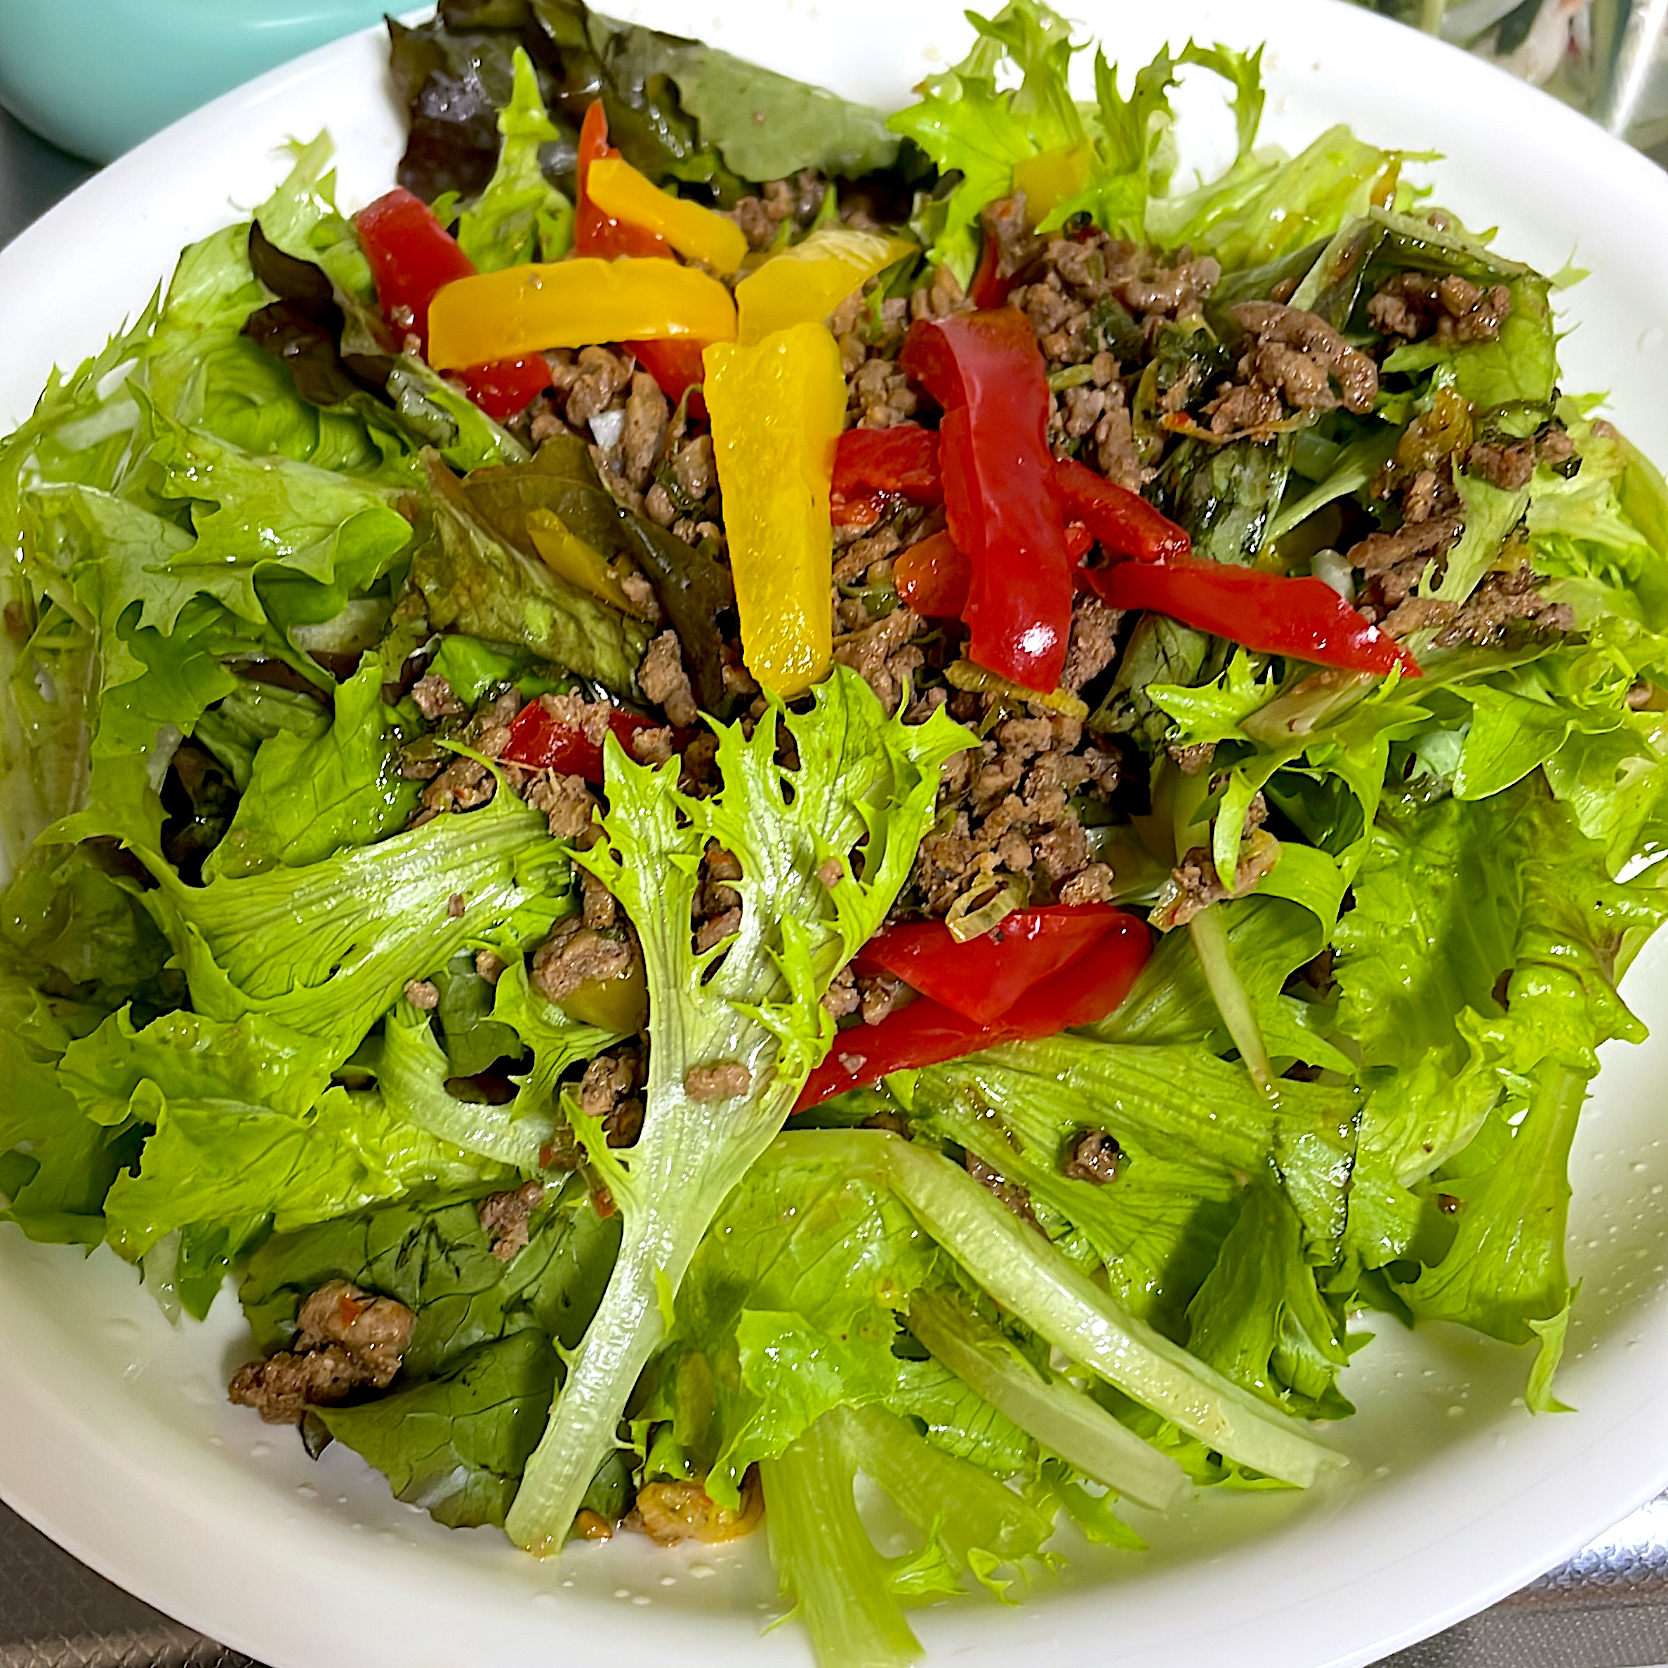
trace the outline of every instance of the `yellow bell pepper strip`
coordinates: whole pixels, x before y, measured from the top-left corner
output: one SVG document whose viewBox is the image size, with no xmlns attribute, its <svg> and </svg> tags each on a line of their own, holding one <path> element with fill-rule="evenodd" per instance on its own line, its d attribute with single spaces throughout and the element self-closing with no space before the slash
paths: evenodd
<svg viewBox="0 0 1668 1668">
<path fill-rule="evenodd" d="M 637 618 L 647 618 L 647 610 L 627 593 L 620 579 L 601 552 L 569 529 L 553 511 L 535 508 L 526 515 L 527 535 L 543 561 L 556 574 L 620 611 Z"/>
<path fill-rule="evenodd" d="M 748 252 L 747 238 L 735 222 L 710 209 L 666 192 L 624 159 L 610 157 L 592 161 L 587 172 L 586 192 L 597 208 L 609 217 L 659 234 L 680 255 L 703 262 L 724 275 L 740 268 Z"/>
<path fill-rule="evenodd" d="M 844 420 L 846 394 L 839 347 L 822 323 L 799 323 L 750 344 L 711 344 L 704 353 L 705 386 L 740 622 L 744 664 L 759 684 L 785 698 L 803 693 L 826 674 L 832 662 L 830 493 L 834 448 Z"/>
<path fill-rule="evenodd" d="M 1025 192 L 1025 219 L 1032 228 L 1042 222 L 1062 202 L 1080 192 L 1087 182 L 1094 151 L 1087 139 L 1021 160 L 1013 168 L 1013 189 Z"/>
<path fill-rule="evenodd" d="M 635 957 L 626 973 L 614 977 L 587 979 L 557 1004 L 569 1017 L 580 1023 L 623 1034 L 630 1034 L 642 1028 L 647 1021 L 648 1005 L 645 969 Z"/>
<path fill-rule="evenodd" d="M 917 249 L 911 241 L 881 233 L 830 226 L 811 232 L 806 238 L 774 255 L 736 286 L 735 296 L 739 319 L 739 341 L 757 342 L 773 332 L 801 323 L 820 323 L 867 280 Z"/>
<path fill-rule="evenodd" d="M 538 351 L 624 341 L 693 338 L 709 342 L 733 341 L 736 328 L 735 306 L 723 284 L 709 274 L 667 259 L 630 257 L 608 260 L 579 257 L 553 263 L 525 264 L 457 280 L 438 290 L 429 308 L 429 361 L 438 370 L 446 371 Z"/>
</svg>

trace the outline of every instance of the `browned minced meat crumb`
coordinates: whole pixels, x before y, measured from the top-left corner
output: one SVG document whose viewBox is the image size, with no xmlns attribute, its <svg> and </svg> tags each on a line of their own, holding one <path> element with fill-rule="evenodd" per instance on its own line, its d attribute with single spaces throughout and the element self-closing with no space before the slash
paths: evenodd
<svg viewBox="0 0 1668 1668">
<path fill-rule="evenodd" d="M 770 249 L 785 223 L 808 225 L 822 205 L 827 181 L 819 172 L 807 168 L 791 179 L 784 178 L 763 183 L 759 195 L 741 197 L 727 213 L 747 236 L 750 249 L 757 251 Z"/>
<path fill-rule="evenodd" d="M 659 634 L 651 643 L 638 670 L 638 685 L 645 699 L 662 707 L 673 725 L 685 728 L 694 724 L 698 716 L 698 708 L 683 661 L 681 647 L 676 632 L 669 629 Z"/>
<path fill-rule="evenodd" d="M 980 212 L 979 219 L 984 238 L 995 245 L 997 252 L 995 277 L 1004 282 L 1013 279 L 1043 254 L 1046 243 L 1031 230 L 1028 220 L 1025 193 L 1020 189 L 1008 197 L 990 204 Z"/>
<path fill-rule="evenodd" d="M 506 1263 L 528 1244 L 530 1218 L 544 1197 L 544 1185 L 536 1180 L 528 1180 L 515 1189 L 490 1194 L 479 1200 L 476 1207 L 478 1218 L 490 1244 L 491 1256 Z"/>
<path fill-rule="evenodd" d="M 549 831 L 555 838 L 578 842 L 594 832 L 593 815 L 599 803 L 583 777 L 578 775 L 561 775 L 545 770 L 537 773 L 525 785 L 524 796 L 528 804 L 546 815 Z"/>
<path fill-rule="evenodd" d="M 1371 412 L 1378 390 L 1378 368 L 1367 355 L 1349 345 L 1334 328 L 1312 313 L 1269 301 L 1243 301 L 1227 309 L 1230 317 L 1252 340 L 1238 362 L 1237 373 L 1243 381 L 1218 393 L 1205 408 L 1212 433 L 1223 434 L 1265 431 L 1284 420 L 1288 411 L 1329 410 L 1341 406 L 1355 414 Z"/>
<path fill-rule="evenodd" d="M 1466 454 L 1465 465 L 1468 472 L 1479 475 L 1504 490 L 1517 491 L 1530 484 L 1537 467 L 1544 465 L 1557 468 L 1569 463 L 1576 456 L 1573 442 L 1561 427 L 1550 427 L 1540 433 L 1509 442 L 1474 441 Z"/>
<path fill-rule="evenodd" d="M 489 949 L 482 949 L 475 954 L 474 963 L 476 974 L 489 984 L 496 984 L 508 965 L 496 952 Z"/>
<path fill-rule="evenodd" d="M 467 912 L 467 900 L 465 894 L 461 892 L 455 892 L 449 897 L 447 907 L 447 915 L 449 919 L 460 919 Z"/>
<path fill-rule="evenodd" d="M 1512 626 L 1520 624 L 1538 633 L 1563 633 L 1574 629 L 1574 612 L 1568 603 L 1548 601 L 1541 588 L 1544 582 L 1526 563 L 1507 571 L 1488 573 L 1435 640 L 1442 646 L 1469 643 L 1485 646 L 1500 642 Z"/>
<path fill-rule="evenodd" d="M 607 1145 L 613 1149 L 634 1145 L 641 1131 L 645 1110 L 640 1091 L 644 1080 L 645 1062 L 641 1046 L 634 1042 L 616 1047 L 589 1062 L 581 1079 L 578 1095 L 580 1109 L 588 1116 L 601 1120 Z"/>
<path fill-rule="evenodd" d="M 816 872 L 819 882 L 827 889 L 832 889 L 845 877 L 846 868 L 843 860 L 836 856 L 825 860 L 818 868 Z"/>
<path fill-rule="evenodd" d="M 1190 848 L 1174 870 L 1149 917 L 1149 924 L 1159 931 L 1167 931 L 1193 920 L 1208 904 L 1249 892 L 1274 866 L 1280 855 L 1279 843 L 1261 830 L 1268 811 L 1262 793 L 1255 794 L 1246 814 L 1240 854 L 1233 887 L 1223 886 L 1209 845 Z"/>
<path fill-rule="evenodd" d="M 1073 607 L 1071 631 L 1061 686 L 1076 694 L 1110 665 L 1117 654 L 1117 634 L 1123 615 L 1121 610 L 1111 608 L 1092 596 L 1085 595 L 1078 598 Z"/>
<path fill-rule="evenodd" d="M 427 1011 L 435 1009 L 439 1002 L 439 990 L 431 981 L 414 979 L 406 982 L 403 993 L 406 999 L 416 1008 Z"/>
<path fill-rule="evenodd" d="M 1214 757 L 1215 747 L 1214 741 L 1184 745 L 1168 744 L 1165 750 L 1184 775 L 1196 775 L 1209 767 Z"/>
<path fill-rule="evenodd" d="M 1455 273 L 1439 279 L 1429 274 L 1407 271 L 1390 275 L 1366 304 L 1369 323 L 1382 334 L 1412 340 L 1433 334 L 1439 342 L 1458 343 L 1495 340 L 1510 309 L 1510 291 L 1503 283 L 1485 290 Z"/>
<path fill-rule="evenodd" d="M 923 839 L 913 873 L 913 886 L 927 914 L 942 916 L 957 898 L 1001 872 L 1030 878 L 1035 890 L 1040 882 L 1056 891 L 1091 864 L 1087 838 L 1069 801 L 1077 791 L 1104 798 L 1117 787 L 1120 765 L 1117 754 L 1103 751 L 1077 718 L 1052 713 L 1002 719 L 975 750 L 956 755 L 945 766 L 938 799 L 944 825 Z M 985 698 L 959 695 L 949 703 L 952 717 L 976 722 Z"/>
<path fill-rule="evenodd" d="M 530 977 L 534 986 L 550 1001 L 559 1003 L 589 980 L 625 977 L 640 953 L 628 926 L 623 925 L 601 930 L 584 925 L 580 917 L 568 917 L 559 922 L 534 955 Z"/>
<path fill-rule="evenodd" d="M 468 811 L 490 802 L 496 791 L 496 779 L 491 769 L 464 755 L 441 754 L 451 760 L 436 772 L 421 757 L 408 749 L 401 766 L 402 774 L 432 777 L 419 795 L 419 807 L 407 826 L 418 827 L 447 810 Z M 456 738 L 486 759 L 497 759 L 509 741 L 510 725 L 522 705 L 519 694 L 512 688 L 482 703 Z M 435 744 L 426 741 L 418 745 L 432 749 Z"/>
<path fill-rule="evenodd" d="M 1074 1139 L 1061 1165 L 1061 1174 L 1068 1178 L 1105 1186 L 1115 1180 L 1124 1155 L 1117 1141 L 1103 1130 L 1093 1129 L 1082 1132 Z"/>
<path fill-rule="evenodd" d="M 932 268 L 927 282 L 917 287 L 909 296 L 909 310 L 912 320 L 947 318 L 974 311 L 974 304 L 964 291 L 960 282 L 948 265 Z"/>
<path fill-rule="evenodd" d="M 571 429 L 582 432 L 588 429 L 591 419 L 611 407 L 630 385 L 633 367 L 630 357 L 599 346 L 585 346 L 571 356 L 563 349 L 548 355 L 556 398 Z"/>
<path fill-rule="evenodd" d="M 714 1503 L 698 1481 L 658 1480 L 645 1483 L 637 1493 L 634 1509 L 625 1521 L 627 1527 L 636 1529 L 665 1546 L 692 1539 L 707 1543 L 719 1543 L 743 1537 L 752 1531 L 763 1517 L 764 1503 L 756 1468 L 748 1468 L 740 1490 L 739 1510 L 731 1511 Z"/>
<path fill-rule="evenodd" d="M 1408 598 L 1433 563 L 1439 571 L 1446 565 L 1446 556 L 1464 530 L 1458 516 L 1433 516 L 1425 520 L 1409 523 L 1394 531 L 1367 535 L 1348 550 L 1346 560 L 1365 575 L 1360 609 L 1370 621 L 1383 618 Z"/>
<path fill-rule="evenodd" d="M 897 709 L 907 683 L 924 663 L 924 653 L 910 642 L 921 622 L 919 617 L 901 605 L 868 625 L 835 637 L 832 650 L 835 661 L 859 673 L 888 712 Z"/>
<path fill-rule="evenodd" d="M 462 716 L 466 709 L 444 677 L 430 672 L 419 679 L 412 687 L 410 693 L 424 717 L 432 721 L 444 717 Z"/>
<path fill-rule="evenodd" d="M 618 444 L 622 474 L 639 492 L 647 486 L 659 454 L 670 412 L 669 402 L 653 377 L 643 370 L 633 372 L 625 405 L 624 423 Z"/>
<path fill-rule="evenodd" d="M 234 1403 L 256 1408 L 267 1423 L 300 1424 L 308 1405 L 332 1405 L 359 1388 L 385 1389 L 396 1376 L 416 1322 L 412 1311 L 389 1297 L 374 1296 L 346 1280 L 333 1280 L 318 1288 L 302 1305 L 297 1318 L 297 1335 L 290 1350 L 240 1367 L 230 1383 L 229 1396 Z"/>
<path fill-rule="evenodd" d="M 748 1067 L 738 1062 L 723 1062 L 690 1067 L 685 1074 L 683 1087 L 687 1098 L 698 1103 L 716 1102 L 745 1096 L 750 1090 L 753 1075 Z"/>
<path fill-rule="evenodd" d="M 1031 1204 L 1029 1192 L 1023 1185 L 1007 1179 L 997 1170 L 987 1164 L 969 1149 L 965 1154 L 964 1160 L 966 1171 L 1001 1203 L 1021 1219 L 1034 1224 L 1036 1219 Z"/>
<path fill-rule="evenodd" d="M 615 925 L 618 913 L 616 900 L 599 878 L 588 870 L 582 870 L 580 874 L 581 904 L 581 918 L 585 926 L 599 929 Z"/>
</svg>

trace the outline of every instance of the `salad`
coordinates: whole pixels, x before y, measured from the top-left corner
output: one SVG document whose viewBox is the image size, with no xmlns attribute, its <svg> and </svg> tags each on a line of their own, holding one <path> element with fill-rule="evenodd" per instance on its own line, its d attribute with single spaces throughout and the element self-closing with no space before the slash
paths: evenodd
<svg viewBox="0 0 1668 1668">
<path fill-rule="evenodd" d="M 228 1393 L 317 1452 L 341 1442 L 447 1525 L 497 1525 L 530 1553 L 635 1529 L 668 1543 L 765 1533 L 783 1587 L 829 1668 L 918 1656 L 905 1603 L 1047 1575 L 1059 1530 L 1137 1550 L 1123 1503 L 1161 1510 L 1193 1488 L 1306 1488 L 1347 1462 L 1325 1427 L 1351 1414 L 1341 1373 L 1375 1327 L 1445 1320 L 1523 1348 L 1526 1406 L 1547 1415 L 1574 1294 L 1564 1262 L 1567 1154 L 1603 1040 L 1642 1037 L 1616 981 L 1668 909 L 1658 860 L 1668 819 L 1668 488 L 1648 461 L 1557 374 L 1554 287 L 1430 202 L 1409 157 L 1332 128 L 1294 158 L 1260 145 L 1260 54 L 1196 42 L 1119 73 L 1096 48 L 1090 101 L 1067 87 L 1082 47 L 1038 0 L 975 17 L 971 51 L 890 116 L 568 0 L 448 0 L 432 24 L 388 27 L 410 135 L 395 187 L 369 205 L 338 205 L 322 135 L 251 217 L 191 246 L 146 311 L 0 443 L 6 681 L 0 972 L 11 1090 L 0 1107 L 0 1216 L 34 1240 L 113 1249 L 174 1316 L 202 1318 L 230 1281 L 254 1338 Z M 1236 151 L 1214 178 L 1181 179 L 1169 92 L 1184 74 L 1220 80 Z M 912 1550 L 883 1558 L 854 1503 L 864 1477 L 916 1527 Z"/>
</svg>

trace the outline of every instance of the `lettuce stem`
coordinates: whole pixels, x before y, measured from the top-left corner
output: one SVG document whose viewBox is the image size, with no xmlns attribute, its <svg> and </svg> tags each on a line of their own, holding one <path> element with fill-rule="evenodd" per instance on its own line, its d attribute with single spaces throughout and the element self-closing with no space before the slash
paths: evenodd
<svg viewBox="0 0 1668 1668">
<path fill-rule="evenodd" d="M 1120 1495 L 1160 1511 L 1171 1505 L 1187 1484 L 1183 1468 L 1139 1438 L 1091 1398 L 1061 1379 L 1048 1377 L 1023 1358 L 1001 1332 L 948 1293 L 920 1291 L 911 1300 L 908 1315 L 910 1330 L 924 1347 L 986 1401 L 1031 1435 L 1039 1444 Z"/>
<path fill-rule="evenodd" d="M 1222 914 L 1214 905 L 1208 905 L 1187 923 L 1204 975 L 1225 1026 L 1257 1087 L 1271 1097 L 1274 1093 L 1275 1074 L 1251 1000 L 1234 966 Z"/>
<path fill-rule="evenodd" d="M 896 1599 L 888 1590 L 887 1571 L 857 1513 L 853 1492 L 856 1467 L 832 1418 L 826 1416 L 812 1424 L 776 1458 L 760 1462 L 771 1557 L 785 1592 L 794 1598 L 822 1668 L 901 1668 L 924 1654 Z"/>
</svg>

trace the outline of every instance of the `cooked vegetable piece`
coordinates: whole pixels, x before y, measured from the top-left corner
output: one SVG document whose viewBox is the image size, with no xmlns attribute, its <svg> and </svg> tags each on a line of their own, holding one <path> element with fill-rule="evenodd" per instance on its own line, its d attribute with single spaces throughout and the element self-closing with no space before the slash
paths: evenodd
<svg viewBox="0 0 1668 1668">
<path fill-rule="evenodd" d="M 740 341 L 753 343 L 778 330 L 800 323 L 820 323 L 870 278 L 915 251 L 914 243 L 885 233 L 830 226 L 820 228 L 771 257 L 736 286 Z"/>
<path fill-rule="evenodd" d="M 474 275 L 476 267 L 421 200 L 399 187 L 361 210 L 354 221 L 376 280 L 379 303 L 397 341 L 414 334 L 422 356 L 430 356 L 430 313 L 435 296 L 446 284 Z M 549 372 L 541 358 L 484 353 L 438 367 L 461 370 L 471 399 L 499 421 L 521 411 L 549 382 Z"/>
<path fill-rule="evenodd" d="M 706 349 L 706 394 L 725 512 L 746 667 L 763 687 L 785 697 L 800 694 L 825 675 L 831 660 L 832 628 L 829 605 L 832 557 L 829 499 L 834 448 L 845 417 L 845 386 L 837 343 L 824 325 L 797 324 L 751 344 L 716 344 Z"/>
<path fill-rule="evenodd" d="M 946 408 L 939 441 L 950 535 L 969 558 L 972 574 L 965 617 L 970 629 L 969 657 L 988 670 L 1032 689 L 1048 691 L 1058 688 L 1069 637 L 1072 594 L 1071 562 L 1065 543 L 1063 514 L 1045 431 L 1052 404 L 1043 362 L 1030 321 L 1016 310 L 1006 309 L 913 324 L 899 362 Z"/>
<path fill-rule="evenodd" d="M 1283 577 L 1258 570 L 1191 559 L 1128 563 L 1085 569 L 1088 583 L 1112 608 L 1153 610 L 1260 652 L 1279 654 L 1342 670 L 1383 675 L 1397 669 L 1410 678 L 1422 675 L 1419 665 L 1407 650 L 1367 621 L 1329 585 L 1312 577 Z"/>
<path fill-rule="evenodd" d="M 620 157 L 603 156 L 592 161 L 586 169 L 584 189 L 589 204 L 618 223 L 649 230 L 684 257 L 702 262 L 722 275 L 735 272 L 747 254 L 746 237 L 736 223 L 702 206 L 666 193 Z"/>
<path fill-rule="evenodd" d="M 730 341 L 735 335 L 735 310 L 728 292 L 716 278 L 668 260 L 622 257 L 611 262 L 589 257 L 515 267 L 451 281 L 436 293 L 429 309 L 430 362 L 440 370 L 458 369 L 491 358 L 634 339 L 687 338 L 712 342 Z"/>
</svg>

